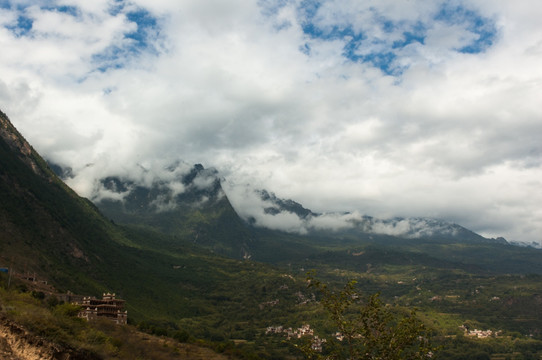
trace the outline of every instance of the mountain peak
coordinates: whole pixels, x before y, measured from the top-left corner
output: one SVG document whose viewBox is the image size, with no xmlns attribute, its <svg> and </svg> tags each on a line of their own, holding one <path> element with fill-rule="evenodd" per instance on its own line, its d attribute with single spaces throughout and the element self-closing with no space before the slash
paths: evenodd
<svg viewBox="0 0 542 360">
<path fill-rule="evenodd" d="M 282 199 L 277 197 L 273 192 L 269 192 L 266 190 L 256 190 L 256 193 L 260 196 L 261 200 L 271 205 L 263 209 L 265 213 L 271 215 L 276 215 L 282 212 L 287 212 L 295 214 L 301 219 L 305 219 L 314 216 L 318 216 L 309 209 L 305 208 L 299 203 L 290 199 Z"/>
<path fill-rule="evenodd" d="M 52 174 L 43 167 L 44 163 L 40 164 L 42 159 L 37 154 L 25 139 L 12 124 L 7 115 L 0 111 L 0 137 L 4 140 L 11 150 L 15 152 L 20 159 L 31 168 L 34 173 L 43 176 L 51 175 Z"/>
</svg>

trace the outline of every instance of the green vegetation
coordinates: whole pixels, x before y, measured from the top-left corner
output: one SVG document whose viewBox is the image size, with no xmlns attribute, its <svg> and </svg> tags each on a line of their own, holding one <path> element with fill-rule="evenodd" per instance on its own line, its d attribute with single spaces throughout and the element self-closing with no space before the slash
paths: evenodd
<svg viewBox="0 0 542 360">
<path fill-rule="evenodd" d="M 328 286 L 310 275 L 309 280 L 309 287 L 317 289 L 322 295 L 321 303 L 332 319 L 337 331 L 334 337 L 329 337 L 323 341 L 315 337 L 301 347 L 307 358 L 312 359 L 360 359 L 375 360 L 428 359 L 434 356 L 436 349 L 431 346 L 431 334 L 422 321 L 417 318 L 414 309 L 407 314 L 402 314 L 400 308 L 384 306 L 377 293 L 365 298 L 355 288 L 356 281 L 350 281 L 339 291 L 331 291 Z"/>
<path fill-rule="evenodd" d="M 107 320 L 88 322 L 77 317 L 79 307 L 67 303 L 63 303 L 51 297 L 45 298 L 37 293 L 16 291 L 0 288 L 0 329 L 4 326 L 20 334 L 26 332 L 32 335 L 24 335 L 30 347 L 34 345 L 44 347 L 50 342 L 54 348 L 56 356 L 65 356 L 70 353 L 71 358 L 90 359 L 164 359 L 227 359 L 222 355 L 218 354 L 207 348 L 191 344 L 186 344 L 186 338 L 181 343 L 176 339 L 149 335 L 138 331 L 132 326 L 118 326 Z"/>
<path fill-rule="evenodd" d="M 148 333 L 204 345 L 229 356 L 247 359 L 294 359 L 302 356 L 284 331 L 271 331 L 267 329 L 297 329 L 305 325 L 327 338 L 332 337 L 335 328 L 320 303 L 317 289 L 307 287 L 306 270 L 315 269 L 330 291 L 340 292 L 345 282 L 353 278 L 362 294 L 381 293 L 369 303 L 375 309 L 405 309 L 407 316 L 413 307 L 424 327 L 434 332 L 434 344 L 442 348 L 434 358 L 448 359 L 489 358 L 494 360 L 539 358 L 542 354 L 542 251 L 480 241 L 451 241 L 447 239 L 416 240 L 363 234 L 323 234 L 302 236 L 249 227 L 238 218 L 225 197 L 206 207 L 182 207 L 165 220 L 154 214 L 136 214 L 117 225 L 103 216 L 92 203 L 79 197 L 52 174 L 41 157 L 32 150 L 26 155 L 20 153 L 0 136 L 0 266 L 21 272 L 31 272 L 53 284 L 59 291 L 98 296 L 103 292 L 115 292 L 127 302 L 130 323 Z M 26 293 L 17 295 L 5 290 L 2 300 L 5 315 L 49 339 L 102 356 L 129 351 L 118 344 L 130 344 L 129 336 L 141 340 L 131 327 L 121 330 L 106 323 L 90 327 L 72 316 L 75 310 L 69 305 L 55 303 L 51 296 L 30 287 Z M 479 338 L 474 329 L 486 331 L 487 336 Z M 181 349 L 176 342 L 163 348 Z M 1 273 L 0 284 L 7 284 L 7 277 Z M 252 256 L 249 260 L 242 259 L 246 252 Z M 30 159 L 38 170 L 28 165 Z"/>
</svg>

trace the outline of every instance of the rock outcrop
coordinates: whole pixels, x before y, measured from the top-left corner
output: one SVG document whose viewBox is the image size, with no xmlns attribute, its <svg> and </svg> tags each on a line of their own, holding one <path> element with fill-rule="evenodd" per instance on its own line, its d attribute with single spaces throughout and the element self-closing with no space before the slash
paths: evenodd
<svg viewBox="0 0 542 360">
<path fill-rule="evenodd" d="M 56 344 L 33 334 L 20 325 L 8 319 L 4 316 L 0 315 L 0 359 L 21 360 L 97 360 L 101 358 L 87 351 L 74 349 L 58 344 Z"/>
</svg>

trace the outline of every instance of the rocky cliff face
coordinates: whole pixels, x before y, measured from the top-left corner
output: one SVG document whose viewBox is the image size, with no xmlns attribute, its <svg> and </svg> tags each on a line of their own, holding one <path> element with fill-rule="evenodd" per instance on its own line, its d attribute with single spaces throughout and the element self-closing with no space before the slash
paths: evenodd
<svg viewBox="0 0 542 360">
<path fill-rule="evenodd" d="M 89 353 L 76 350 L 57 344 L 51 342 L 32 334 L 21 326 L 8 319 L 0 315 L 0 359 L 21 360 L 96 360 L 101 358 Z"/>
<path fill-rule="evenodd" d="M 15 128 L 11 123 L 8 118 L 4 113 L 0 111 L 0 137 L 7 143 L 10 148 L 20 154 L 20 158 L 37 174 L 43 175 L 43 171 L 39 167 L 33 157 L 33 149 L 29 144 L 23 137 Z"/>
</svg>

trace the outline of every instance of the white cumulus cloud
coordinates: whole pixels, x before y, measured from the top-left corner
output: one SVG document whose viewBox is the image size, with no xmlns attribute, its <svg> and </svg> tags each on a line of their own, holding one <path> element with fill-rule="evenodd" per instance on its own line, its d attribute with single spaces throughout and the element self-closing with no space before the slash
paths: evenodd
<svg viewBox="0 0 542 360">
<path fill-rule="evenodd" d="M 46 6 L 26 1 L 3 1 L 0 10 L 0 107 L 38 151 L 51 160 L 73 168 L 76 176 L 70 184 L 82 195 L 89 196 L 100 176 L 138 173 L 138 164 L 152 170 L 177 160 L 213 167 L 234 184 L 246 184 L 275 192 L 280 197 L 293 199 L 316 212 L 347 211 L 378 216 L 435 217 L 455 222 L 487 236 L 503 236 L 510 240 L 542 242 L 542 190 L 542 108 L 539 104 L 542 97 L 542 5 L 532 1 L 341 1 L 173 1 L 165 0 L 101 1 L 51 0 Z M 244 199 L 245 190 L 229 191 L 239 213 L 257 212 L 260 204 Z M 294 218 L 283 218 L 274 225 L 288 229 L 304 229 Z"/>
</svg>

